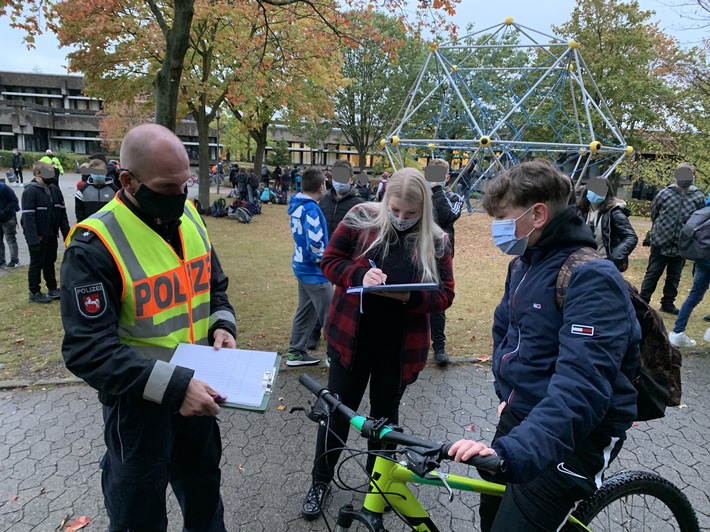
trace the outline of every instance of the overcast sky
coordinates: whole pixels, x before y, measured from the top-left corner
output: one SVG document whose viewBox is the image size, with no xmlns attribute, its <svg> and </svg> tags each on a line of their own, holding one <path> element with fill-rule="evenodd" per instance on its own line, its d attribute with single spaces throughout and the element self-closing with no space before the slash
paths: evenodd
<svg viewBox="0 0 710 532">
<path fill-rule="evenodd" d="M 561 24 L 567 20 L 575 5 L 575 0 L 497 0 L 485 2 L 481 0 L 462 0 L 454 20 L 461 28 L 459 35 L 466 35 L 464 30 L 468 22 L 474 22 L 476 31 L 500 24 L 508 16 L 512 16 L 516 22 L 544 33 L 551 33 L 551 26 Z M 56 40 L 50 33 L 37 38 L 36 49 L 28 50 L 22 43 L 23 32 L 10 28 L 6 16 L 0 19 L 0 41 L 3 47 L 3 52 L 0 56 L 0 71 L 29 72 L 35 70 L 44 73 L 65 74 L 67 48 L 60 49 Z M 683 0 L 640 0 L 641 8 L 657 11 L 654 20 L 659 20 L 661 28 L 666 32 L 677 37 L 684 46 L 698 44 L 703 37 L 710 37 L 710 28 L 700 32 L 687 29 L 693 25 L 693 21 L 679 15 L 678 10 L 667 6 L 681 3 Z"/>
</svg>

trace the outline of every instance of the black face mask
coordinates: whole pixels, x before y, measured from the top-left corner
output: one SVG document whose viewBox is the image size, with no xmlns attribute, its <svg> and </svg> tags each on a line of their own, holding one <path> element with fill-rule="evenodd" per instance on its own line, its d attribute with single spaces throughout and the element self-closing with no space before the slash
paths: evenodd
<svg viewBox="0 0 710 532">
<path fill-rule="evenodd" d="M 163 222 L 173 222 L 178 220 L 182 216 L 187 197 L 187 193 L 179 194 L 164 194 L 154 191 L 144 184 L 141 184 L 134 196 L 140 207 L 144 212 L 154 218 L 159 219 Z"/>
<path fill-rule="evenodd" d="M 49 186 L 55 184 L 56 186 L 57 182 L 57 179 L 55 178 L 42 178 L 43 181 L 46 186 Z"/>
</svg>

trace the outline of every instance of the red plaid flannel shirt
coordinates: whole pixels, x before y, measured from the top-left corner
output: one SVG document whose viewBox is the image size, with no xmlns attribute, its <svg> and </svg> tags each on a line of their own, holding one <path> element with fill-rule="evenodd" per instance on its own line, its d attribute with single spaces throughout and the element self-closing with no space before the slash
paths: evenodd
<svg viewBox="0 0 710 532">
<path fill-rule="evenodd" d="M 358 257 L 360 249 L 366 249 L 369 242 L 363 248 L 358 245 L 359 232 L 341 223 L 333 234 L 322 259 L 321 266 L 324 276 L 336 285 L 325 329 L 325 336 L 328 343 L 340 356 L 340 363 L 348 369 L 352 366 L 355 354 L 360 313 L 360 296 L 356 294 L 346 294 L 346 288 L 353 286 L 361 286 L 364 275 L 370 268 L 366 257 Z M 441 287 L 436 290 L 424 292 L 411 292 L 410 300 L 405 304 L 408 314 L 405 323 L 405 337 L 402 355 L 402 367 L 401 384 L 411 384 L 415 380 L 419 372 L 425 367 L 430 345 L 430 333 L 428 313 L 445 311 L 451 305 L 454 297 L 454 282 L 450 246 L 447 245 L 445 254 L 437 261 Z M 375 239 L 373 234 L 370 241 Z M 418 282 L 418 278 L 411 281 Z"/>
</svg>

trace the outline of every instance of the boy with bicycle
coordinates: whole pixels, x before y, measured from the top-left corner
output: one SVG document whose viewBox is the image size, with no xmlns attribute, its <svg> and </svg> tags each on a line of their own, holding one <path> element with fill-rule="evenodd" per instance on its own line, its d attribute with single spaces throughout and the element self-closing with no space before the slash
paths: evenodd
<svg viewBox="0 0 710 532">
<path fill-rule="evenodd" d="M 498 426 L 491 446 L 466 439 L 456 442 L 449 453 L 461 462 L 475 455 L 499 455 L 504 461 L 504 473 L 494 478 L 482 473 L 483 478 L 508 483 L 504 498 L 481 495 L 480 515 L 482 531 L 547 531 L 560 529 L 577 503 L 600 487 L 603 472 L 620 451 L 627 430 L 636 418 L 636 392 L 631 381 L 639 362 L 640 329 L 623 279 L 613 263 L 601 259 L 577 265 L 571 275 L 562 308 L 557 305 L 556 286 L 561 268 L 572 253 L 582 247 L 597 248 L 593 235 L 568 203 L 572 191 L 570 180 L 545 161 L 530 161 L 513 168 L 491 183 L 484 198 L 483 206 L 492 217 L 492 238 L 502 252 L 518 257 L 509 264 L 504 295 L 494 314 L 493 337 L 493 367 L 495 391 L 500 401 Z"/>
</svg>

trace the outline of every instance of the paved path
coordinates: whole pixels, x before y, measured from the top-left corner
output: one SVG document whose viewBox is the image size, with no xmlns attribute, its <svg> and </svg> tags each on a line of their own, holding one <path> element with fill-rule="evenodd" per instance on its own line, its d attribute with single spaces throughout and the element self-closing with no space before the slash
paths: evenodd
<svg viewBox="0 0 710 532">
<path fill-rule="evenodd" d="M 54 531 L 65 516 L 90 516 L 92 521 L 87 530 L 107 530 L 107 520 L 102 500 L 98 463 L 103 451 L 101 414 L 95 392 L 85 385 L 0 392 L 0 531 Z M 220 415 L 224 449 L 222 468 L 226 520 L 229 531 L 326 531 L 323 520 L 308 523 L 299 517 L 301 501 L 309 482 L 316 427 L 301 412 L 289 413 L 290 406 L 306 405 L 309 393 L 297 383 L 298 371 L 283 371 L 279 377 L 269 409 L 265 414 L 223 409 Z M 708 495 L 710 488 L 710 358 L 689 358 L 683 369 L 685 407 L 671 409 L 665 419 L 641 424 L 629 432 L 629 440 L 611 470 L 628 469 L 654 470 L 681 487 L 698 511 L 703 529 L 710 530 Z M 402 413 L 404 429 L 430 439 L 457 439 L 464 434 L 490 440 L 495 419 L 490 367 L 463 363 L 442 371 L 428 367 L 416 383 L 408 388 L 403 400 Z M 467 493 L 448 503 L 445 491 L 429 487 L 421 498 L 442 530 L 464 531 L 478 530 L 472 523 L 478 497 Z M 331 517 L 343 503 L 361 500 L 362 496 L 336 489 L 330 507 Z M 180 530 L 181 518 L 174 497 L 170 495 L 170 531 Z M 345 468 L 344 476 L 361 480 L 351 461 Z M 352 434 L 350 441 L 356 448 L 364 449 L 364 441 Z M 325 370 L 313 370 L 310 374 L 324 382 Z M 403 530 L 402 526 L 391 522 L 390 530 Z M 457 465 L 450 469 L 463 473 L 467 468 Z M 473 425 L 472 433 L 464 430 Z"/>
</svg>

